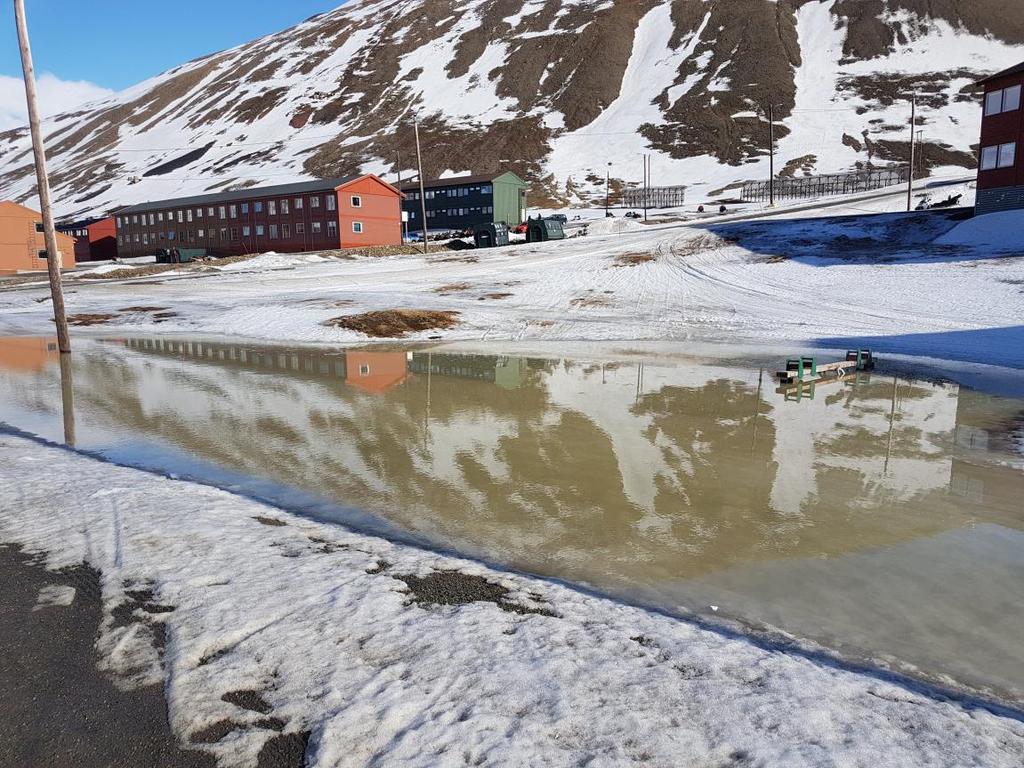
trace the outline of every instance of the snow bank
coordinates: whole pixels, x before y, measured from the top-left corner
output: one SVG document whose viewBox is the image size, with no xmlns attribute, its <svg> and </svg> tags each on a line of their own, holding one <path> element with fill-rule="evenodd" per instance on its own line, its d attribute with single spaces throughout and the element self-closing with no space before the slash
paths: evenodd
<svg viewBox="0 0 1024 768">
<path fill-rule="evenodd" d="M 133 270 L 139 268 L 133 264 L 112 262 L 89 269 L 78 268 L 75 273 L 76 276 L 81 276 L 85 274 L 105 274 L 111 272 L 125 270 Z"/>
<path fill-rule="evenodd" d="M 85 561 L 102 571 L 104 618 L 96 645 L 101 663 L 127 688 L 163 678 L 172 726 L 181 739 L 225 719 L 235 728 L 211 748 L 223 766 L 251 765 L 274 731 L 264 716 L 222 700 L 231 691 L 256 690 L 286 733 L 312 732 L 308 766 L 383 764 L 399 766 L 627 764 L 672 765 L 952 765 L 1019 766 L 1024 755 L 1024 723 L 923 695 L 873 676 L 857 674 L 558 586 L 306 520 L 218 490 L 122 468 L 20 438 L 0 436 L 0 541 L 20 544 L 55 569 Z M 453 570 L 491 584 L 491 601 L 439 606 L 414 601 L 406 579 Z M 168 641 L 162 653 L 151 643 L 163 627 Z"/>
<path fill-rule="evenodd" d="M 603 218 L 588 222 L 587 227 L 588 234 L 593 236 L 619 234 L 642 231 L 645 227 L 634 219 L 615 217 L 613 218 Z"/>
<path fill-rule="evenodd" d="M 251 259 L 231 263 L 214 267 L 223 272 L 254 271 L 265 271 L 294 268 L 299 265 L 321 263 L 331 260 L 317 253 L 281 254 L 271 251 L 258 255 Z"/>
<path fill-rule="evenodd" d="M 934 242 L 939 245 L 959 246 L 1007 251 L 1019 251 L 1024 253 L 1024 209 L 990 214 L 975 217 L 960 224 Z"/>
</svg>

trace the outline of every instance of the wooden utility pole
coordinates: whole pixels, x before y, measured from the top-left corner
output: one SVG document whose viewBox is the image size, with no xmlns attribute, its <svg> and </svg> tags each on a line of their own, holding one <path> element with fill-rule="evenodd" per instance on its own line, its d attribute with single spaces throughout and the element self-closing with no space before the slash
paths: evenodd
<svg viewBox="0 0 1024 768">
<path fill-rule="evenodd" d="M 649 200 L 649 155 L 644 154 L 643 159 L 644 163 L 643 174 L 643 200 L 644 220 L 646 223 L 647 219 Z"/>
<path fill-rule="evenodd" d="M 61 256 L 58 250 L 55 228 L 51 208 L 50 190 L 46 166 L 45 154 L 39 116 L 34 69 L 25 15 L 24 0 L 13 0 L 24 76 L 24 81 L 36 171 L 38 195 L 40 202 L 47 258 L 47 265 L 59 350 L 63 354 L 70 353 L 71 349 L 61 281 Z"/>
<path fill-rule="evenodd" d="M 914 175 L 916 126 L 916 94 L 911 95 L 911 107 L 910 154 L 908 172 L 907 207 L 908 212 L 913 211 L 913 189 Z"/>
<path fill-rule="evenodd" d="M 769 130 L 770 156 L 770 172 L 769 187 L 770 207 L 775 207 L 775 175 L 774 166 L 775 152 L 774 129 L 774 108 L 773 104 L 769 103 L 768 108 Z"/>
<path fill-rule="evenodd" d="M 419 133 L 418 128 L 418 120 L 414 118 L 414 126 L 418 169 L 422 220 L 423 244 L 423 251 L 426 255 L 429 251 L 427 240 L 427 214 L 425 202 L 425 190 Z"/>
</svg>

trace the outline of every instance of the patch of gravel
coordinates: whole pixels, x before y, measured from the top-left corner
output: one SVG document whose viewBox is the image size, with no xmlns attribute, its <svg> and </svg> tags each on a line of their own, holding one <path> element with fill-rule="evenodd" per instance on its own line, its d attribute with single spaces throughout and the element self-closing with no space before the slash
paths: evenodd
<svg viewBox="0 0 1024 768">
<path fill-rule="evenodd" d="M 467 574 L 457 571 L 436 571 L 424 577 L 406 574 L 396 574 L 392 577 L 405 583 L 409 589 L 412 601 L 420 605 L 464 605 L 476 602 L 490 602 L 507 612 L 526 615 L 534 614 L 552 617 L 557 615 L 548 609 L 529 606 L 516 602 L 511 597 L 511 592 L 507 587 L 477 575 Z"/>
</svg>

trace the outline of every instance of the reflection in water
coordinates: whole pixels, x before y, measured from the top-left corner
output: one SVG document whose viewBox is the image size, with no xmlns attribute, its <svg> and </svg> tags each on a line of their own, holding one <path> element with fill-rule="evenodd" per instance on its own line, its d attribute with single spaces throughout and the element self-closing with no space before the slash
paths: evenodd
<svg viewBox="0 0 1024 768">
<path fill-rule="evenodd" d="M 853 653 L 881 655 L 1024 699 L 1024 666 L 1015 647 L 1024 627 L 1018 584 L 1024 575 L 1024 476 L 1017 436 L 1024 421 L 1024 404 L 956 387 L 863 374 L 803 391 L 798 399 L 775 391 L 762 371 L 711 365 L 584 363 L 568 360 L 385 350 L 324 350 L 141 339 L 82 345 L 73 358 L 80 443 L 125 459 L 117 442 L 130 440 L 132 460 L 158 468 L 172 449 L 244 477 L 265 479 L 369 512 L 444 546 L 675 610 L 720 606 L 723 613 L 753 623 L 766 623 Z M 53 371 L 45 365 L 6 365 L 0 352 L 5 396 L 0 418 L 45 434 L 54 403 L 48 392 Z"/>
<path fill-rule="evenodd" d="M 67 446 L 76 447 L 76 437 L 73 374 L 71 354 L 61 352 L 59 356 L 62 399 L 62 407 L 64 434 L 64 441 Z"/>
</svg>

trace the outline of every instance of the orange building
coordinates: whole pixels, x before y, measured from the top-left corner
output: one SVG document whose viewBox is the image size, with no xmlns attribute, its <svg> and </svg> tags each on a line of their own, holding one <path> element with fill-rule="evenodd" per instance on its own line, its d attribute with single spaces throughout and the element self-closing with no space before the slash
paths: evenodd
<svg viewBox="0 0 1024 768">
<path fill-rule="evenodd" d="M 16 337 L 0 337 L 0 370 L 18 372 L 38 372 L 45 368 L 48 363 L 58 361 L 59 353 L 56 338 Z"/>
<path fill-rule="evenodd" d="M 17 203 L 6 201 L 0 201 L 0 274 L 11 274 L 24 271 L 43 271 L 47 270 L 46 249 L 41 214 Z M 57 233 L 57 241 L 62 267 L 70 270 L 75 267 L 74 251 L 75 245 L 71 237 Z"/>
<path fill-rule="evenodd" d="M 337 187 L 341 248 L 350 248 L 402 244 L 401 203 L 402 194 L 395 188 L 375 175 L 367 175 L 344 183 Z"/>
<path fill-rule="evenodd" d="M 347 384 L 372 394 L 382 394 L 404 381 L 408 376 L 406 352 L 376 352 L 351 350 L 346 352 Z"/>
</svg>

